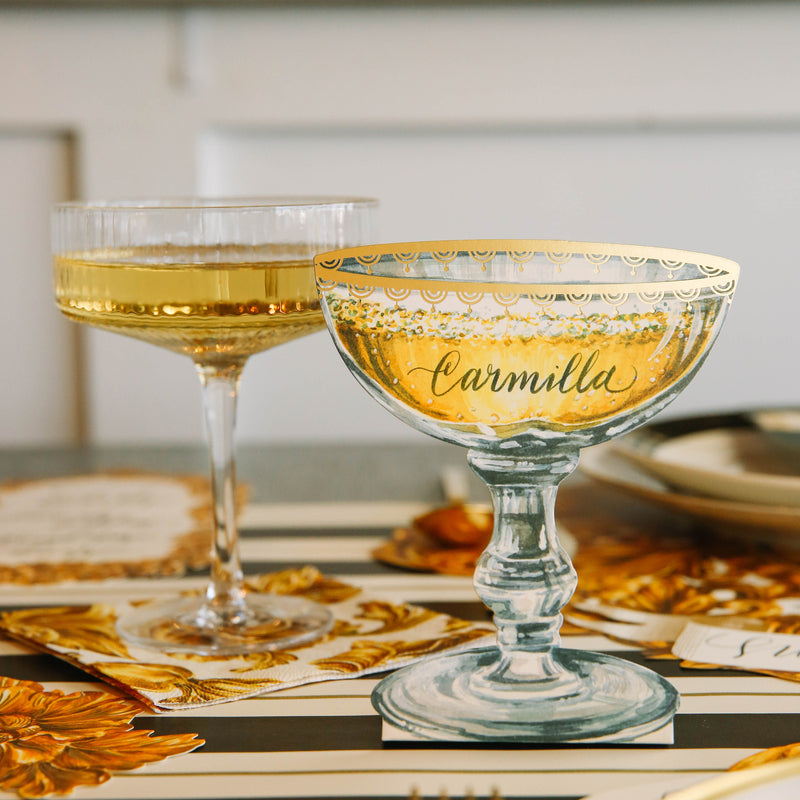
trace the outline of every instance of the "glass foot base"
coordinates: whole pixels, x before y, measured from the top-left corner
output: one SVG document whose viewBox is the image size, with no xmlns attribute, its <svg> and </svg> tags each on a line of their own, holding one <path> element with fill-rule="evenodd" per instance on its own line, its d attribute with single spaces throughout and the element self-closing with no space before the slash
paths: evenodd
<svg viewBox="0 0 800 800">
<path fill-rule="evenodd" d="M 674 687 L 654 672 L 626 661 L 601 654 L 557 648 L 552 651 L 553 659 L 562 669 L 561 678 L 544 686 L 536 683 L 518 684 L 496 681 L 493 692 L 491 673 L 499 664 L 499 652 L 495 647 L 432 659 L 401 669 L 381 681 L 373 691 L 372 702 L 378 712 L 390 723 L 411 733 L 430 739 L 511 742 L 630 741 L 670 723 L 678 705 L 678 694 Z"/>
<path fill-rule="evenodd" d="M 117 630 L 123 638 L 134 644 L 164 651 L 187 652 L 203 655 L 236 655 L 282 649 L 312 641 L 328 632 L 333 624 L 333 616 L 325 606 L 300 597 L 279 595 L 248 593 L 244 610 L 222 613 L 210 606 L 203 597 L 184 597 L 150 603 L 138 607 L 117 619 Z"/>
</svg>

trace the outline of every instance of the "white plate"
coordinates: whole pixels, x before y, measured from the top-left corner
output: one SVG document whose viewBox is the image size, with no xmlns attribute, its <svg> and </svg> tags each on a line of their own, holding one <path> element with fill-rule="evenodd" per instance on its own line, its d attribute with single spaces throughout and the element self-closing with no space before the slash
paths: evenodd
<svg viewBox="0 0 800 800">
<path fill-rule="evenodd" d="M 617 452 L 613 441 L 605 444 L 585 449 L 581 454 L 580 465 L 581 471 L 600 483 L 614 487 L 667 509 L 688 515 L 712 527 L 721 533 L 791 546 L 800 546 L 800 507 L 763 505 L 688 495 L 673 491 L 661 480 L 649 474 Z"/>
<path fill-rule="evenodd" d="M 619 440 L 618 447 L 620 453 L 678 490 L 713 497 L 748 503 L 800 507 L 800 459 L 775 444 L 772 438 L 758 430 L 742 428 L 719 428 L 667 438 L 646 429 Z"/>
</svg>

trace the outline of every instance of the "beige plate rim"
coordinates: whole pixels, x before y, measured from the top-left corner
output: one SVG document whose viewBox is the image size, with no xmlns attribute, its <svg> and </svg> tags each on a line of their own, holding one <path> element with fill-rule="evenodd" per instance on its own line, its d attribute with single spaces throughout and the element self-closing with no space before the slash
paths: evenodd
<svg viewBox="0 0 800 800">
<path fill-rule="evenodd" d="M 800 534 L 800 508 L 764 505 L 692 496 L 670 491 L 661 481 L 637 469 L 626 459 L 615 451 L 616 445 L 613 441 L 585 449 L 582 453 L 579 466 L 582 472 L 598 482 L 621 490 L 670 510 L 678 511 L 714 524 L 724 523 L 737 531 L 748 530 L 760 538 L 767 539 L 777 536 L 791 537 Z"/>
<path fill-rule="evenodd" d="M 625 437 L 617 443 L 616 452 L 642 467 L 668 484 L 682 490 L 694 491 L 712 498 L 758 504 L 800 507 L 800 476 L 765 473 L 745 470 L 735 471 L 691 462 L 686 459 L 659 457 L 659 450 L 665 446 L 684 445 L 687 449 L 685 455 L 690 456 L 688 447 L 697 452 L 707 450 L 709 446 L 722 445 L 731 440 L 760 437 L 760 431 L 749 429 L 712 428 L 707 430 L 695 431 L 667 438 L 657 433 L 644 430 Z M 702 437 L 703 447 L 699 446 Z"/>
</svg>

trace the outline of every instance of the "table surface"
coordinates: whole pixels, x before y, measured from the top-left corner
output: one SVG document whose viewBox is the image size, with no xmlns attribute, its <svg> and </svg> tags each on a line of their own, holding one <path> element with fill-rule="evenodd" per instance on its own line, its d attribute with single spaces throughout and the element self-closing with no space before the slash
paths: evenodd
<svg viewBox="0 0 800 800">
<path fill-rule="evenodd" d="M 800 740 L 800 684 L 765 676 L 721 670 L 694 671 L 682 669 L 676 661 L 647 661 L 647 665 L 675 684 L 683 698 L 674 726 L 673 746 L 464 745 L 431 743 L 382 743 L 381 722 L 369 700 L 376 677 L 331 681 L 197 710 L 137 716 L 134 726 L 161 734 L 196 733 L 207 742 L 200 750 L 117 775 L 100 787 L 78 788 L 72 796 L 98 798 L 371 798 L 484 798 L 575 799 L 602 792 L 644 800 L 662 796 L 634 788 L 631 794 L 616 794 L 628 787 L 711 777 L 756 751 Z M 464 451 L 435 443 L 416 446 L 247 447 L 242 450 L 238 475 L 250 488 L 250 503 L 242 518 L 242 552 L 245 572 L 256 573 L 309 563 L 392 601 L 412 602 L 476 621 L 489 619 L 468 578 L 409 572 L 373 561 L 369 551 L 420 510 L 443 500 L 439 477 L 444 467 L 464 467 Z M 0 480 L 89 472 L 121 467 L 181 473 L 204 473 L 205 455 L 201 449 L 164 446 L 97 450 L 11 450 L 0 453 Z M 94 602 L 122 592 L 131 596 L 203 585 L 203 573 L 179 579 L 135 579 L 32 586 L 0 585 L 0 609 Z M 47 690 L 78 691 L 105 688 L 74 667 L 0 639 L 0 676 L 40 682 Z M 562 488 L 571 514 L 617 513 L 621 520 L 652 518 L 667 529 L 674 522 L 659 511 L 576 478 Z M 642 663 L 642 655 L 634 648 L 596 635 L 565 636 L 565 646 L 609 652 Z M 298 503 L 324 511 L 336 502 L 337 514 L 300 528 L 289 521 Z M 472 499 L 487 498 L 477 479 L 469 478 Z M 675 527 L 685 530 L 687 522 L 674 520 Z"/>
</svg>

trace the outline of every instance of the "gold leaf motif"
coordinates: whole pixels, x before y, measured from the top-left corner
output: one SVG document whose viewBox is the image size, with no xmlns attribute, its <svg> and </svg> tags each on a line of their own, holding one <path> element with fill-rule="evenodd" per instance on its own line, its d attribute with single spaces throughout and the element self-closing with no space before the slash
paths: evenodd
<svg viewBox="0 0 800 800">
<path fill-rule="evenodd" d="M 375 600 L 360 604 L 361 612 L 356 615 L 356 619 L 376 620 L 381 623 L 380 627 L 370 631 L 371 635 L 407 630 L 422 624 L 436 616 L 436 612 L 420 607 L 405 605 L 396 605 L 388 602 Z"/>
<path fill-rule="evenodd" d="M 182 705 L 188 703 L 205 703 L 231 700 L 242 695 L 251 694 L 256 690 L 280 682 L 272 679 L 199 679 L 188 669 L 174 665 L 143 663 L 124 663 L 112 662 L 93 664 L 95 669 L 111 680 L 118 682 L 135 691 L 166 694 L 167 698 L 159 700 L 159 705 L 164 707 Z"/>
<path fill-rule="evenodd" d="M 170 653 L 171 657 L 191 661 L 205 663 L 216 663 L 222 661 L 246 661 L 248 666 L 235 668 L 230 671 L 235 673 L 269 669 L 278 666 L 282 666 L 297 660 L 297 657 L 287 650 L 275 650 L 269 651 L 257 652 L 224 656 L 214 655 L 202 655 L 185 652 Z M 315 643 L 319 642 L 318 638 Z"/>
<path fill-rule="evenodd" d="M 395 647 L 396 643 L 384 643 L 365 641 L 356 641 L 347 652 L 329 658 L 316 660 L 312 664 L 323 670 L 333 670 L 345 673 L 355 673 L 381 665 L 394 657 L 396 653 Z"/>
<path fill-rule="evenodd" d="M 124 662 L 98 662 L 93 665 L 96 669 L 115 681 L 138 690 L 163 693 L 168 693 L 175 687 L 194 678 L 194 673 L 187 668 L 168 664 Z"/>
<path fill-rule="evenodd" d="M 274 651 L 267 651 L 248 654 L 240 658 L 247 662 L 247 666 L 238 667 L 231 671 L 238 673 L 270 669 L 274 667 L 281 666 L 291 663 L 298 660 L 296 656 L 287 651 L 276 650 Z"/>
<path fill-rule="evenodd" d="M 217 636 L 224 640 L 228 635 L 237 636 L 246 641 L 261 643 L 278 640 L 285 635 L 303 631 L 303 625 L 290 619 L 274 617 L 259 624 L 250 626 L 244 633 L 233 623 L 221 623 L 214 631 L 201 624 L 184 624 L 183 628 L 177 627 L 171 620 L 164 620 L 150 629 L 153 640 L 163 643 L 164 650 L 171 656 L 179 655 L 179 652 L 170 652 L 170 645 L 181 645 L 192 644 L 206 647 L 214 642 Z M 230 660 L 233 656 L 221 656 L 219 660 Z"/>
<path fill-rule="evenodd" d="M 333 627 L 327 636 L 330 639 L 341 637 L 359 635 L 360 633 L 360 627 L 347 620 L 335 620 Z"/>
<path fill-rule="evenodd" d="M 747 757 L 729 767 L 729 771 L 737 771 L 777 761 L 800 756 L 800 743 L 794 743 L 783 746 L 775 747 L 764 750 Z"/>
<path fill-rule="evenodd" d="M 467 620 L 454 617 L 449 617 L 446 622 L 444 628 L 445 632 L 453 632 L 463 630 L 472 626 L 474 624 Z M 483 633 L 487 635 L 494 632 L 487 628 L 488 629 L 483 629 Z"/>
<path fill-rule="evenodd" d="M 254 580 L 249 580 L 246 584 L 247 589 L 251 591 L 292 595 L 300 595 L 312 600 L 326 604 L 331 604 L 344 601 L 360 593 L 361 589 L 323 575 L 316 568 L 308 566 L 297 569 L 289 569 L 260 576 Z"/>
<path fill-rule="evenodd" d="M 161 700 L 159 705 L 179 707 L 188 703 L 206 703 L 231 701 L 243 696 L 249 696 L 272 685 L 281 684 L 279 680 L 261 678 L 259 679 L 194 679 L 180 686 L 181 692 L 180 696 Z"/>
<path fill-rule="evenodd" d="M 335 619 L 331 631 L 329 631 L 321 637 L 307 642 L 293 645 L 283 652 L 292 652 L 302 650 L 311 649 L 340 637 L 346 637 L 359 635 L 363 632 L 360 627 L 349 620 L 341 619 Z"/>
<path fill-rule="evenodd" d="M 248 587 L 255 591 L 282 594 L 302 594 L 314 586 L 323 577 L 317 568 L 310 566 L 306 566 L 298 569 L 288 569 L 281 571 L 262 575 L 255 579 L 249 579 Z"/>
<path fill-rule="evenodd" d="M 673 517 L 650 511 L 633 511 L 621 518 L 615 496 L 593 485 L 559 492 L 559 517 L 580 543 L 574 560 L 580 581 L 573 602 L 579 604 L 589 599 L 606 606 L 663 614 L 709 617 L 712 622 L 725 615 L 742 623 L 752 621 L 766 632 L 800 634 L 800 614 L 784 612 L 783 608 L 796 608 L 800 597 L 800 563 L 796 552 L 709 535 L 698 537 L 692 527 L 678 525 Z M 658 649 L 647 643 L 647 658 L 672 659 L 671 642 Z M 800 682 L 800 672 L 747 670 L 785 680 Z M 681 661 L 681 667 L 698 670 L 719 669 L 717 665 Z M 583 633 L 578 624 L 562 626 L 562 634 Z M 568 610 L 571 618 L 579 616 L 572 610 Z"/>
<path fill-rule="evenodd" d="M 15 792 L 22 798 L 38 798 L 52 793 L 65 794 L 82 785 L 98 785 L 108 780 L 113 771 L 134 769 L 170 756 L 191 751 L 204 743 L 193 734 L 152 736 L 152 731 L 133 730 L 129 722 L 144 709 L 139 703 L 100 692 L 80 692 L 67 695 L 60 691 L 44 692 L 42 686 L 33 682 L 0 678 L 0 788 Z"/>
<path fill-rule="evenodd" d="M 783 617 L 779 599 L 800 595 L 797 565 L 792 559 L 777 559 L 775 553 L 755 549 L 744 552 L 740 543 L 736 547 L 716 542 L 712 556 L 691 540 L 658 541 L 652 536 L 617 537 L 600 535 L 582 545 L 574 561 L 579 575 L 579 587 L 576 600 L 591 596 L 609 605 L 662 614 L 689 615 L 726 615 L 763 620 L 771 631 L 791 632 L 800 627 L 800 620 L 794 616 Z"/>
<path fill-rule="evenodd" d="M 247 666 L 232 669 L 232 672 L 241 673 L 268 669 L 286 664 L 299 659 L 291 651 L 305 650 L 313 648 L 341 637 L 355 636 L 363 633 L 360 627 L 347 620 L 335 620 L 332 629 L 321 637 L 312 641 L 294 645 L 282 651 L 270 651 L 262 653 L 253 653 L 243 657 L 248 662 Z M 212 661 L 215 657 L 209 657 Z M 243 658 L 234 656 L 234 658 Z"/>
<path fill-rule="evenodd" d="M 88 650 L 105 655 L 129 658 L 128 650 L 116 634 L 116 616 L 113 608 L 101 603 L 88 606 L 73 606 L 53 608 L 26 609 L 3 613 L 0 617 L 0 628 L 12 635 L 45 646 L 55 646 L 75 650 Z"/>
<path fill-rule="evenodd" d="M 795 635 L 800 633 L 800 617 L 796 615 L 788 615 L 780 618 L 771 620 L 767 625 L 766 630 L 771 633 L 791 634 Z"/>
<path fill-rule="evenodd" d="M 356 641 L 347 652 L 328 658 L 310 662 L 321 670 L 333 670 L 345 673 L 353 673 L 385 666 L 390 662 L 422 657 L 468 643 L 487 634 L 486 630 L 475 629 L 445 637 L 415 641 L 401 641 L 381 642 L 366 640 Z"/>
</svg>

